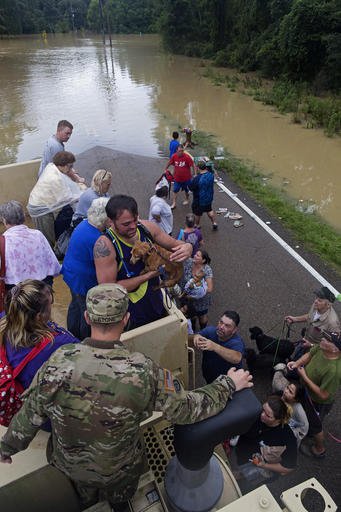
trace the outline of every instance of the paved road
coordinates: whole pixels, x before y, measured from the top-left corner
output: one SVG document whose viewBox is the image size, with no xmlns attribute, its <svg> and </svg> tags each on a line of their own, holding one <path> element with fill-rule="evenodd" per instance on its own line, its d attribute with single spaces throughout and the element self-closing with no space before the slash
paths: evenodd
<svg viewBox="0 0 341 512">
<path fill-rule="evenodd" d="M 272 328 L 271 335 L 278 336 L 281 331 L 284 314 L 302 314 L 307 312 L 314 298 L 313 291 L 322 286 L 288 254 L 253 220 L 241 211 L 229 197 L 216 189 L 214 208 L 225 207 L 232 211 L 242 213 L 244 226 L 236 229 L 231 222 L 222 217 L 218 217 L 219 230 L 212 233 L 208 219 L 204 218 L 202 224 L 205 245 L 212 259 L 212 266 L 214 273 L 214 302 L 209 313 L 211 323 L 215 323 L 224 309 L 233 309 L 239 312 L 241 319 L 241 332 L 248 346 L 253 346 L 248 336 L 248 328 L 255 325 L 261 326 L 266 333 Z M 133 196 L 137 199 L 141 217 L 145 219 L 149 206 L 149 197 L 154 193 L 154 183 L 164 170 L 165 159 L 141 157 L 113 151 L 103 148 L 95 148 L 78 156 L 76 166 L 82 174 L 90 178 L 96 169 L 103 168 L 113 171 L 113 181 L 111 193 L 125 193 Z M 313 476 L 321 482 L 332 496 L 336 503 L 341 504 L 340 472 L 341 445 L 327 436 L 327 457 L 322 461 L 299 456 L 299 468 L 291 475 L 282 478 L 269 487 L 277 498 L 283 490 Z M 265 221 L 271 222 L 271 227 L 289 243 L 295 247 L 297 243 L 283 228 L 278 220 L 272 218 L 257 204 L 229 180 L 228 176 L 223 176 L 225 185 L 229 188 L 257 214 Z M 341 278 L 315 256 L 301 249 L 296 250 L 327 279 L 336 289 L 341 290 Z M 333 410 L 325 422 L 326 430 L 333 434 L 336 438 L 341 439 L 341 392 L 339 394 Z M 255 375 L 255 390 L 260 399 L 265 398 L 270 389 L 270 377 L 266 375 Z M 175 227 L 174 232 L 183 225 L 184 218 L 190 207 L 181 206 L 181 200 L 174 213 Z M 341 304 L 337 303 L 336 309 L 341 317 Z"/>
</svg>

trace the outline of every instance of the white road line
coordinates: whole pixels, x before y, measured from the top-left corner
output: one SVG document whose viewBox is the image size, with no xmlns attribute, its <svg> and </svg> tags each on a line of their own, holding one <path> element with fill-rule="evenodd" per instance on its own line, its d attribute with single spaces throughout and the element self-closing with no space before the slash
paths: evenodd
<svg viewBox="0 0 341 512">
<path fill-rule="evenodd" d="M 221 182 L 217 181 L 216 183 L 221 190 L 223 191 L 234 201 L 253 219 L 274 239 L 295 259 L 316 279 L 324 286 L 327 286 L 336 297 L 341 293 L 334 287 L 320 274 L 303 258 L 289 245 L 279 236 L 263 221 L 232 192 Z"/>
</svg>

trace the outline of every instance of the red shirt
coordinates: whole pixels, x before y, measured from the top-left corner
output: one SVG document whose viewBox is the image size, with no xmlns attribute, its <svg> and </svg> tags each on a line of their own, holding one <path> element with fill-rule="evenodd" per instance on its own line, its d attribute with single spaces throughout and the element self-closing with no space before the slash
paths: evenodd
<svg viewBox="0 0 341 512">
<path fill-rule="evenodd" d="M 174 165 L 174 181 L 179 182 L 183 182 L 191 180 L 192 176 L 191 172 L 191 168 L 193 165 L 193 160 L 188 154 L 184 153 L 181 157 L 176 153 L 170 158 L 170 165 Z"/>
</svg>

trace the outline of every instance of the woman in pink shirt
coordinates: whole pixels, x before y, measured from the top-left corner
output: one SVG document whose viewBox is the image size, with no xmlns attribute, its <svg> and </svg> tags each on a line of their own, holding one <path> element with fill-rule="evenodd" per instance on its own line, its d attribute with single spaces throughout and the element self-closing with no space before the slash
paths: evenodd
<svg viewBox="0 0 341 512">
<path fill-rule="evenodd" d="M 24 223 L 25 219 L 24 211 L 22 205 L 18 202 L 13 200 L 0 206 L 0 221 L 5 225 L 5 259 L 6 269 L 5 280 L 6 288 L 10 288 L 27 279 L 32 279 L 43 280 L 52 286 L 53 277 L 60 273 L 60 265 L 46 238 L 40 231 L 28 228 Z"/>
</svg>

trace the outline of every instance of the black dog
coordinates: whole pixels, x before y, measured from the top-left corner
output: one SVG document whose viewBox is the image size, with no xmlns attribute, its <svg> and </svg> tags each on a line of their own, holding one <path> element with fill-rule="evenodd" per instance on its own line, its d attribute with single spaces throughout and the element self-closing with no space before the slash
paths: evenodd
<svg viewBox="0 0 341 512">
<path fill-rule="evenodd" d="M 258 355 L 254 349 L 247 349 L 246 354 L 246 358 L 249 369 L 252 370 L 256 368 L 268 368 L 273 366 L 280 362 L 285 363 L 287 359 L 289 359 L 295 348 L 294 344 L 287 339 L 280 339 L 279 342 L 277 338 L 271 337 L 264 334 L 261 328 L 255 326 L 249 329 L 250 333 L 250 339 L 255 340 L 259 352 Z"/>
</svg>

